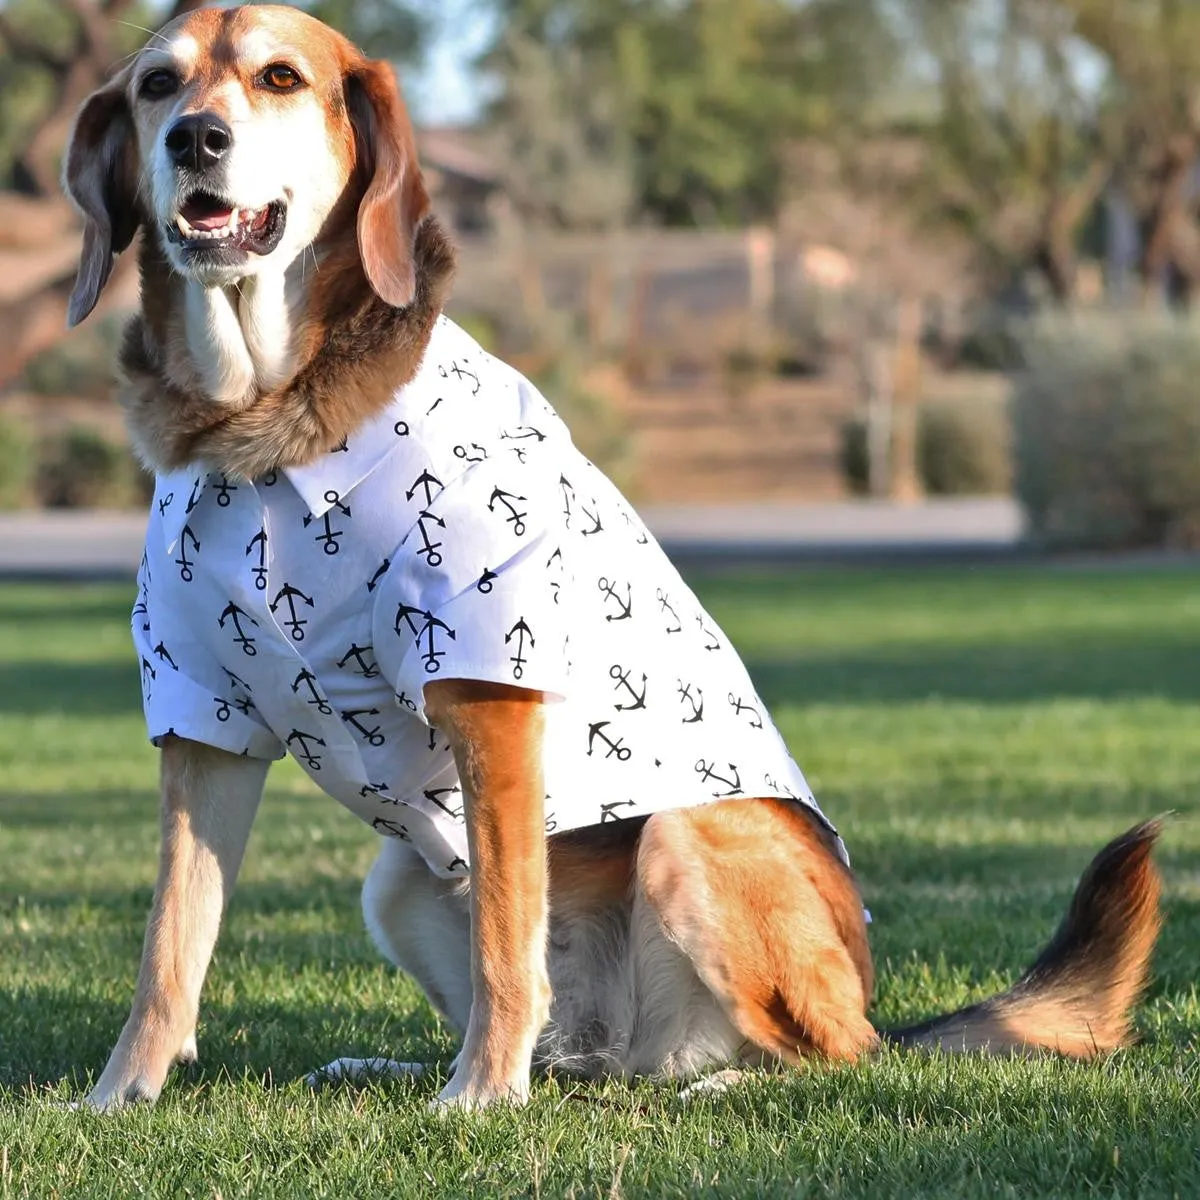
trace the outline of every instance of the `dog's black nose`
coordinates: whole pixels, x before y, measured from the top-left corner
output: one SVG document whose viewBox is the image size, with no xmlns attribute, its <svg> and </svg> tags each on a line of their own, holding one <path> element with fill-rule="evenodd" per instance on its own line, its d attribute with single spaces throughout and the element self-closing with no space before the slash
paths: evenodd
<svg viewBox="0 0 1200 1200">
<path fill-rule="evenodd" d="M 176 167 L 198 171 L 215 165 L 232 145 L 233 136 L 230 127 L 222 120 L 208 112 L 183 116 L 171 126 L 165 137 L 165 145 Z"/>
</svg>

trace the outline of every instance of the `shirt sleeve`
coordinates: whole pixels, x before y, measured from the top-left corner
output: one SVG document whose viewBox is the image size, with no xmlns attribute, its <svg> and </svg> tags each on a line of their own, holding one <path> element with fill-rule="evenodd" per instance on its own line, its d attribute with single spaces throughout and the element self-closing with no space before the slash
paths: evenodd
<svg viewBox="0 0 1200 1200">
<path fill-rule="evenodd" d="M 468 679 L 507 684 L 542 692 L 554 701 L 567 695 L 569 672 L 566 638 L 563 549 L 557 536 L 556 493 L 543 476 L 531 471 L 508 470 L 490 460 L 465 473 L 429 503 L 402 546 L 375 613 L 375 648 L 401 703 L 424 719 L 424 687 L 434 679 Z"/>
<path fill-rule="evenodd" d="M 165 549 L 162 527 L 154 515 L 148 529 L 146 546 L 138 576 L 138 593 L 132 614 L 132 634 L 139 667 L 144 713 L 150 740 L 157 746 L 168 733 L 236 754 L 265 759 L 281 759 L 286 751 L 255 709 L 250 691 L 243 681 L 225 671 L 188 626 L 186 598 L 173 594 L 171 560 Z"/>
</svg>

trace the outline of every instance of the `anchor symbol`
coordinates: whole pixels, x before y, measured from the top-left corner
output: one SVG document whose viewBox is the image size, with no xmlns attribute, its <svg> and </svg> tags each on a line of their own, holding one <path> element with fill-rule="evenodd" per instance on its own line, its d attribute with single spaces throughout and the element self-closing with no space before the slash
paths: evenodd
<svg viewBox="0 0 1200 1200">
<path fill-rule="evenodd" d="M 498 577 L 497 573 L 493 572 L 485 566 L 483 573 L 477 582 L 476 585 L 478 591 L 485 594 L 491 593 L 493 589 L 493 581 Z"/>
<path fill-rule="evenodd" d="M 495 512 L 495 504 L 498 499 L 508 510 L 509 516 L 504 519 L 512 525 L 514 534 L 519 537 L 524 535 L 526 528 L 524 518 L 528 512 L 518 512 L 515 506 L 509 501 L 526 501 L 526 496 L 509 493 L 496 486 L 489 500 L 488 507 L 489 512 Z"/>
<path fill-rule="evenodd" d="M 544 820 L 544 828 L 547 833 L 552 833 L 557 829 L 558 825 L 555 812 L 548 813 Z"/>
<path fill-rule="evenodd" d="M 153 648 L 152 652 L 162 661 L 168 662 L 173 669 L 177 671 L 178 667 L 170 654 L 167 650 L 163 641 L 161 641 Z"/>
<path fill-rule="evenodd" d="M 700 626 L 702 633 L 712 640 L 711 643 L 706 643 L 704 647 L 705 651 L 714 651 L 720 649 L 720 644 L 716 634 L 704 625 L 704 614 L 696 614 L 696 622 Z"/>
<path fill-rule="evenodd" d="M 619 610 L 617 615 L 606 614 L 606 621 L 610 622 L 628 619 L 631 615 L 631 584 L 626 583 L 626 596 L 624 602 L 617 594 L 616 589 L 619 585 L 614 582 L 610 582 L 606 577 L 601 576 L 598 581 L 598 588 L 606 597 L 615 600 Z"/>
<path fill-rule="evenodd" d="M 635 801 L 631 800 L 606 803 L 600 806 L 601 818 L 601 825 L 610 821 L 618 821 L 622 819 L 614 810 L 619 808 L 636 806 Z"/>
<path fill-rule="evenodd" d="M 188 524 L 184 524 L 180 534 L 179 557 L 173 561 L 180 567 L 180 576 L 182 581 L 190 583 L 194 577 L 192 569 L 195 561 L 187 559 L 187 541 L 191 542 L 193 550 L 198 553 L 201 545 Z"/>
<path fill-rule="evenodd" d="M 588 509 L 586 505 L 581 505 L 581 509 L 586 516 L 593 521 L 593 528 L 582 530 L 582 536 L 590 536 L 602 531 L 603 527 L 598 511 L 594 512 Z M 598 510 L 598 506 L 594 498 L 591 502 Z"/>
<path fill-rule="evenodd" d="M 513 676 L 519 680 L 523 677 L 524 663 L 528 660 L 523 657 L 525 639 L 527 635 L 531 647 L 536 645 L 535 640 L 529 627 L 522 616 L 505 636 L 505 643 L 509 645 L 515 635 L 518 640 L 517 653 L 508 660 L 514 663 Z"/>
<path fill-rule="evenodd" d="M 432 500 L 434 493 L 433 488 L 436 487 L 440 493 L 444 485 L 426 468 L 414 482 L 411 488 L 406 491 L 406 499 L 413 500 L 419 487 L 424 491 L 424 502 L 427 506 Z"/>
<path fill-rule="evenodd" d="M 425 554 L 429 567 L 438 567 L 444 559 L 439 551 L 442 542 L 432 543 L 425 526 L 425 520 L 431 521 L 441 528 L 445 529 L 446 521 L 423 509 L 418 518 L 417 524 L 423 543 L 417 550 L 418 556 Z"/>
<path fill-rule="evenodd" d="M 454 809 L 441 800 L 441 796 L 456 795 L 461 795 L 461 787 L 454 786 L 434 789 L 425 789 L 423 793 L 426 799 L 435 805 L 453 819 L 457 820 L 462 817 L 463 809 L 461 805 Z"/>
<path fill-rule="evenodd" d="M 436 648 L 437 629 L 443 630 L 450 640 L 456 640 L 456 632 L 444 622 L 433 616 L 431 612 L 402 604 L 398 607 L 393 629 L 397 636 L 401 635 L 400 623 L 403 619 L 413 636 L 415 646 L 420 650 L 422 638 L 428 638 L 427 649 L 421 653 L 427 673 L 436 673 L 440 668 L 439 658 L 444 657 L 447 652 Z M 420 617 L 423 623 L 419 625 L 413 619 L 414 614 Z"/>
<path fill-rule="evenodd" d="M 370 783 L 360 787 L 359 796 L 365 798 L 371 795 L 378 796 L 387 790 L 388 786 L 387 782 L 377 783 Z"/>
<path fill-rule="evenodd" d="M 149 692 L 149 687 L 147 677 L 148 675 L 150 683 L 156 679 L 156 672 L 154 667 L 146 657 L 142 656 L 141 660 L 143 687 Z"/>
<path fill-rule="evenodd" d="M 749 724 L 752 728 L 759 729 L 763 728 L 760 714 L 754 706 L 743 701 L 731 692 L 728 695 L 728 702 L 734 709 L 735 715 L 739 715 L 743 712 L 748 712 L 752 714 Z"/>
<path fill-rule="evenodd" d="M 389 570 L 391 563 L 389 558 L 385 558 L 366 585 L 368 592 L 371 593 L 379 586 L 379 582 L 384 574 Z"/>
<path fill-rule="evenodd" d="M 306 704 L 314 705 L 319 713 L 326 715 L 332 714 L 333 710 L 331 706 L 324 697 L 322 697 L 316 686 L 316 676 L 305 667 L 297 676 L 291 685 L 291 690 L 298 695 L 301 684 L 305 684 L 309 690 L 310 698 L 306 700 Z"/>
<path fill-rule="evenodd" d="M 570 522 L 572 514 L 571 503 L 571 499 L 575 494 L 574 488 L 564 475 L 560 475 L 559 484 L 563 491 L 564 513 L 564 524 L 566 528 L 570 528 Z"/>
<path fill-rule="evenodd" d="M 619 664 L 614 664 L 610 669 L 610 677 L 617 681 L 614 690 L 623 686 L 634 700 L 633 704 L 614 704 L 616 711 L 634 711 L 645 708 L 645 699 L 647 688 L 647 677 L 644 672 L 641 678 L 642 688 L 640 694 L 629 681 L 633 669 L 624 670 Z"/>
<path fill-rule="evenodd" d="M 344 535 L 344 530 L 337 530 L 332 527 L 332 511 L 327 511 L 321 516 L 322 532 L 315 535 L 314 540 L 323 543 L 324 553 L 330 556 L 338 554 L 340 547 L 337 539 Z M 324 497 L 326 501 L 347 517 L 351 516 L 350 507 L 341 503 L 338 493 L 331 489 L 325 492 Z M 303 517 L 303 527 L 308 528 L 315 519 L 310 512 Z"/>
<path fill-rule="evenodd" d="M 381 671 L 375 662 L 368 663 L 364 657 L 365 653 L 373 649 L 371 645 L 360 646 L 356 643 L 353 643 L 342 658 L 335 665 L 344 670 L 352 657 L 357 664 L 356 674 L 360 674 L 364 678 L 376 678 Z"/>
<path fill-rule="evenodd" d="M 624 746 L 622 737 L 613 742 L 603 730 L 611 723 L 606 720 L 589 725 L 589 738 L 587 756 L 592 756 L 594 744 L 597 738 L 608 747 L 604 757 L 609 758 L 615 753 L 619 761 L 627 761 L 631 756 L 631 749 Z"/>
<path fill-rule="evenodd" d="M 299 743 L 299 749 L 292 752 L 303 760 L 305 766 L 314 772 L 321 770 L 320 756 L 310 749 L 310 742 L 325 748 L 326 742 L 321 738 L 295 729 L 287 736 L 285 744 L 292 748 L 294 743 Z"/>
<path fill-rule="evenodd" d="M 234 491 L 238 490 L 237 486 L 229 483 L 226 474 L 221 474 L 221 482 L 216 485 L 217 491 L 217 504 L 221 507 L 227 507 L 231 504 L 230 493 Z"/>
<path fill-rule="evenodd" d="M 227 668 L 222 667 L 222 670 L 234 686 L 239 687 L 248 692 L 252 691 L 250 686 L 238 676 Z"/>
<path fill-rule="evenodd" d="M 231 619 L 236 632 L 235 641 L 247 656 L 252 657 L 257 654 L 255 639 L 242 628 L 239 618 L 244 617 L 253 626 L 257 627 L 258 623 L 244 610 L 235 603 L 231 601 L 222 612 L 218 620 L 219 627 L 224 628 L 227 619 Z"/>
<path fill-rule="evenodd" d="M 415 712 L 417 708 L 416 703 L 406 695 L 408 694 L 402 692 L 395 695 L 395 700 L 396 704 L 405 707 L 410 711 Z"/>
<path fill-rule="evenodd" d="M 372 820 L 372 828 L 378 832 L 397 837 L 405 841 L 409 840 L 408 832 L 405 826 L 387 818 L 377 817 Z"/>
<path fill-rule="evenodd" d="M 236 709 L 244 715 L 248 714 L 252 706 L 248 700 L 238 700 L 230 701 L 223 698 L 214 696 L 214 701 L 217 705 L 216 714 L 217 721 L 224 723 L 229 720 L 231 713 L 231 707 Z"/>
<path fill-rule="evenodd" d="M 545 565 L 547 570 L 551 569 L 552 564 L 556 564 L 556 569 L 561 572 L 563 564 L 561 547 L 557 547 L 548 559 Z M 552 599 L 555 604 L 559 604 L 559 595 L 562 583 L 558 580 L 550 580 L 550 586 L 552 589 Z"/>
<path fill-rule="evenodd" d="M 764 782 L 771 793 L 780 793 L 794 800 L 799 800 L 802 798 L 788 786 L 778 784 L 769 772 L 764 775 Z"/>
<path fill-rule="evenodd" d="M 476 443 L 470 443 L 471 450 L 476 451 L 477 454 L 470 453 L 466 447 L 462 445 L 457 445 L 453 448 L 453 452 L 456 457 L 469 463 L 478 463 L 484 461 L 488 456 L 485 448 Z"/>
<path fill-rule="evenodd" d="M 170 492 L 163 499 L 159 500 L 158 505 L 159 515 L 164 516 L 168 507 L 169 507 L 174 498 L 174 493 Z"/>
<path fill-rule="evenodd" d="M 352 710 L 346 710 L 341 713 L 342 718 L 350 723 L 367 742 L 370 746 L 377 747 L 383 745 L 386 739 L 381 732 L 381 726 L 369 729 L 356 719 L 364 714 L 374 716 L 379 714 L 379 708 L 372 707 L 368 709 Z"/>
<path fill-rule="evenodd" d="M 668 625 L 665 631 L 669 634 L 676 633 L 682 631 L 682 626 L 679 620 L 678 614 L 670 603 L 668 595 L 660 588 L 656 590 L 656 597 L 660 604 L 660 611 L 664 612 L 670 612 L 671 616 L 675 622 L 674 626 Z"/>
<path fill-rule="evenodd" d="M 279 592 L 269 606 L 272 613 L 276 612 L 280 603 L 286 600 L 290 616 L 281 623 L 290 629 L 292 639 L 297 642 L 303 641 L 305 636 L 304 626 L 308 623 L 307 619 L 298 617 L 296 612 L 295 601 L 298 596 L 309 608 L 314 607 L 314 600 L 299 589 L 287 582 Z"/>
<path fill-rule="evenodd" d="M 627 526 L 634 527 L 636 522 L 634 517 L 628 509 L 622 508 L 621 512 Z M 644 529 L 639 527 L 639 532 L 635 542 L 640 545 L 644 545 L 648 543 L 648 536 Z"/>
<path fill-rule="evenodd" d="M 692 684 L 684 685 L 682 681 L 677 679 L 678 687 L 678 693 L 682 701 L 686 701 L 692 709 L 692 716 L 684 718 L 682 723 L 697 723 L 703 719 L 704 704 L 702 688 L 696 686 L 696 697 L 692 696 Z"/>
<path fill-rule="evenodd" d="M 406 421 L 398 420 L 393 427 L 395 435 L 401 437 L 407 437 L 410 433 L 410 427 Z"/>
<path fill-rule="evenodd" d="M 733 779 L 725 778 L 715 772 L 715 762 L 707 764 L 703 758 L 696 762 L 695 769 L 705 782 L 714 780 L 730 789 L 725 792 L 715 792 L 714 797 L 719 798 L 742 794 L 742 789 L 739 770 L 732 762 L 727 765 L 733 774 Z"/>
<path fill-rule="evenodd" d="M 468 862 L 459 856 L 455 856 L 447 866 L 447 870 L 452 871 L 460 870 L 465 872 L 468 868 Z"/>
<path fill-rule="evenodd" d="M 190 514 L 198 504 L 200 495 L 207 481 L 202 478 L 198 478 L 193 481 L 190 495 L 185 508 L 185 514 Z"/>
<path fill-rule="evenodd" d="M 537 439 L 539 443 L 545 441 L 545 434 L 531 426 L 519 425 L 515 430 L 526 432 L 503 432 L 499 435 L 501 440 L 525 440 L 532 437 Z"/>
<path fill-rule="evenodd" d="M 456 359 L 451 367 L 449 373 L 455 375 L 460 381 L 465 377 L 471 378 L 473 382 L 472 396 L 476 395 L 480 389 L 480 386 L 477 374 L 460 366 Z M 439 366 L 438 371 L 442 378 L 447 378 L 448 374 L 445 366 Z"/>
<path fill-rule="evenodd" d="M 262 591 L 267 588 L 267 570 L 266 566 L 267 538 L 264 527 L 258 531 L 245 548 L 245 555 L 250 556 L 253 552 L 255 546 L 259 546 L 258 555 L 258 565 L 251 568 L 256 589 Z"/>
</svg>

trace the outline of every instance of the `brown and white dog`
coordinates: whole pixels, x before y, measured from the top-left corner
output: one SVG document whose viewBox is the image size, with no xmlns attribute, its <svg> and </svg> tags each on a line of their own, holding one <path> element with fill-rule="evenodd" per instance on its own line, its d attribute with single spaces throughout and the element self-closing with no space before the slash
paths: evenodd
<svg viewBox="0 0 1200 1200">
<path fill-rule="evenodd" d="M 716 1066 L 775 1060 L 855 1060 L 886 1038 L 902 1044 L 1009 1052 L 1035 1047 L 1083 1058 L 1123 1045 L 1158 928 L 1159 881 L 1149 856 L 1159 825 L 1144 823 L 1108 846 L 1089 867 L 1059 932 L 1021 982 L 1001 996 L 913 1029 L 880 1035 L 866 1017 L 874 977 L 859 892 L 820 821 L 783 799 L 736 798 L 546 838 L 542 816 L 542 694 L 463 678 L 427 685 L 429 719 L 449 736 L 465 795 L 472 882 L 440 881 L 398 843 L 387 843 L 363 890 L 366 921 L 385 954 L 419 980 L 432 1002 L 465 1037 L 457 1067 L 440 1099 L 471 1108 L 526 1097 L 535 1056 L 596 1073 L 690 1076 Z M 117 256 L 140 229 L 141 311 L 129 325 L 121 352 L 122 396 L 135 446 L 158 471 L 198 462 L 244 479 L 313 459 L 374 414 L 415 371 L 447 293 L 454 255 L 429 208 L 406 114 L 390 67 L 364 58 L 345 38 L 293 8 L 202 10 L 170 24 L 81 109 L 66 158 L 65 186 L 85 217 L 84 250 L 69 314 L 74 324 L 93 310 Z M 267 764 L 170 736 L 162 747 L 162 858 L 131 1015 L 88 1102 L 101 1110 L 158 1096 L 173 1062 L 194 1056 L 199 994 L 265 780 Z M 584 1027 L 611 1031 L 610 1042 L 581 1062 L 555 1051 L 578 1044 Z"/>
</svg>

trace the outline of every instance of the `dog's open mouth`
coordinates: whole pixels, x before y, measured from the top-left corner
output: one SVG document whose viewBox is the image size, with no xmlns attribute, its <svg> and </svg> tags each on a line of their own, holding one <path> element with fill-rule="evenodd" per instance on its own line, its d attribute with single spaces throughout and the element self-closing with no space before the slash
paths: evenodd
<svg viewBox="0 0 1200 1200">
<path fill-rule="evenodd" d="M 274 249 L 282 237 L 286 220 L 286 206 L 283 201 L 275 201 L 256 209 L 240 208 L 210 193 L 198 192 L 191 195 L 182 205 L 173 222 L 165 226 L 168 239 L 186 251 L 204 254 L 225 253 L 234 251 L 266 255 Z"/>
</svg>

